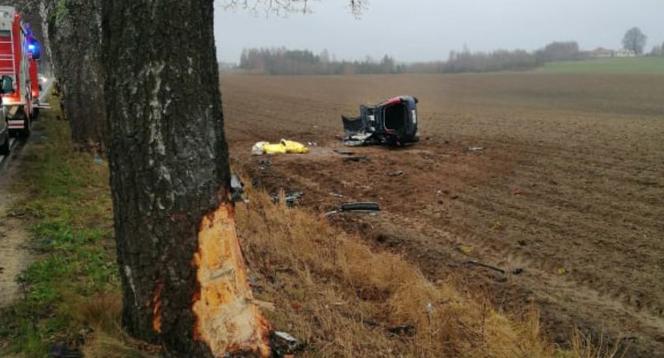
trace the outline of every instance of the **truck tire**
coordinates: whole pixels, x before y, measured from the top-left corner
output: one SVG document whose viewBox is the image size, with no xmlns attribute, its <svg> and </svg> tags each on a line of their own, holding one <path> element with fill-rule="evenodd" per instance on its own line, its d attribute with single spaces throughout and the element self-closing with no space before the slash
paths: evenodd
<svg viewBox="0 0 664 358">
<path fill-rule="evenodd" d="M 10 152 L 10 141 L 8 133 L 3 144 L 1 145 L 0 146 L 0 155 L 4 155 L 5 156 L 9 154 Z"/>
<path fill-rule="evenodd" d="M 30 137 L 31 133 L 31 120 L 30 118 L 26 116 L 24 120 L 24 129 L 19 130 L 17 134 L 19 138 L 24 140 Z"/>
</svg>

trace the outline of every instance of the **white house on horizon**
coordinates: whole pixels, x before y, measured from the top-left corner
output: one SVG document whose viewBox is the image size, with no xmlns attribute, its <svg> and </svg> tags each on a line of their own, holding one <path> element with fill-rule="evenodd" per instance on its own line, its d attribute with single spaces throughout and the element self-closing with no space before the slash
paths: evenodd
<svg viewBox="0 0 664 358">
<path fill-rule="evenodd" d="M 637 56 L 636 52 L 632 51 L 634 50 L 621 49 L 616 51 L 615 52 L 615 57 L 633 57 Z"/>
<path fill-rule="evenodd" d="M 608 49 L 601 47 L 599 47 L 589 52 L 592 58 L 601 58 L 624 57 L 635 57 L 638 55 L 634 51 L 625 49 L 613 50 Z"/>
</svg>

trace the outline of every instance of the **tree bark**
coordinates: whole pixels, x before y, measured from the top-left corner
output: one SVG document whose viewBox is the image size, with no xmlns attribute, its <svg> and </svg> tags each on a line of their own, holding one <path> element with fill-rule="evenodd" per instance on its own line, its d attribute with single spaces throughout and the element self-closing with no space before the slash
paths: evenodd
<svg viewBox="0 0 664 358">
<path fill-rule="evenodd" d="M 40 12 L 46 21 L 43 43 L 48 46 L 46 53 L 51 55 L 54 73 L 57 78 L 63 93 L 63 105 L 65 116 L 70 122 L 72 141 L 78 146 L 85 149 L 103 149 L 105 142 L 105 112 L 103 86 L 103 72 L 101 68 L 101 0 L 41 0 Z"/>
<path fill-rule="evenodd" d="M 118 258 L 124 295 L 123 322 L 128 332 L 135 337 L 163 344 L 168 355 L 183 356 L 221 357 L 225 354 L 269 355 L 266 343 L 268 327 L 252 300 L 242 256 L 235 232 L 232 204 L 229 200 L 230 172 L 224 132 L 218 69 L 213 32 L 213 0 L 145 0 L 105 0 L 103 4 L 103 62 L 107 77 L 105 88 L 110 138 L 109 154 Z"/>
</svg>

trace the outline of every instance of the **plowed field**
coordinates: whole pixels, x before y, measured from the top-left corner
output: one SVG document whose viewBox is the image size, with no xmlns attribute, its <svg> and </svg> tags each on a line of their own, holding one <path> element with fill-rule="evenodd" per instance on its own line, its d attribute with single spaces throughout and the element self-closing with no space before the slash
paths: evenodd
<svg viewBox="0 0 664 358">
<path fill-rule="evenodd" d="M 567 343 L 574 327 L 628 347 L 628 356 L 664 356 L 664 75 L 563 75 L 526 73 L 520 74 L 436 76 L 428 75 L 296 77 L 224 76 L 222 82 L 226 129 L 234 162 L 258 184 L 273 192 L 280 190 L 305 192 L 300 203 L 322 213 L 348 201 L 377 201 L 383 210 L 378 216 L 360 215 L 335 216 L 330 219 L 377 247 L 402 253 L 433 280 L 455 280 L 490 298 L 496 305 L 515 315 L 533 305 L 540 309 L 545 330 L 561 344 Z M 418 96 L 422 142 L 400 150 L 378 147 L 353 148 L 355 161 L 333 150 L 346 150 L 337 137 L 341 132 L 340 114 L 355 114 L 360 103 L 375 103 L 387 97 L 404 94 Z M 282 138 L 316 143 L 310 154 L 273 157 L 250 157 L 252 143 L 261 140 L 277 141 Z M 478 262 L 504 271 L 487 268 Z"/>
</svg>

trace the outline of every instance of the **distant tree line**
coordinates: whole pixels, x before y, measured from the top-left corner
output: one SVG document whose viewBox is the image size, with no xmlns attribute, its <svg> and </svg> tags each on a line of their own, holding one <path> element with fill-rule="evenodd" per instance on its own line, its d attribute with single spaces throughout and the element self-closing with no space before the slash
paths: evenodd
<svg viewBox="0 0 664 358">
<path fill-rule="evenodd" d="M 574 42 L 552 42 L 541 49 L 534 52 L 530 52 L 523 50 L 498 50 L 490 52 L 472 52 L 466 48 L 461 52 L 452 51 L 447 61 L 411 64 L 406 67 L 407 71 L 412 72 L 440 72 L 447 73 L 480 72 L 511 71 L 526 70 L 534 68 L 548 62 L 580 60 L 585 57 L 584 53 L 580 51 L 578 43 Z"/>
<path fill-rule="evenodd" d="M 242 53 L 238 68 L 244 71 L 274 75 L 318 75 L 341 74 L 389 74 L 406 72 L 439 73 L 482 72 L 531 69 L 546 62 L 569 60 L 576 60 L 581 58 L 578 44 L 574 42 L 554 42 L 544 48 L 533 53 L 522 50 L 499 50 L 491 52 L 472 52 L 467 49 L 457 52 L 452 52 L 447 61 L 439 61 L 424 63 L 398 64 L 395 59 L 387 55 L 378 60 L 367 58 L 361 61 L 337 61 L 326 51 L 316 54 L 309 50 L 291 50 L 284 48 L 261 48 L 245 49 Z"/>
<path fill-rule="evenodd" d="M 571 41 L 566 42 L 551 42 L 542 49 L 538 50 L 534 53 L 538 64 L 542 64 L 550 62 L 581 60 L 587 56 L 581 51 L 577 42 Z"/>
<path fill-rule="evenodd" d="M 317 74 L 321 75 L 338 74 L 387 74 L 401 72 L 403 68 L 397 65 L 395 60 L 386 54 L 381 60 L 375 60 L 368 58 L 362 61 L 339 61 L 332 59 L 327 51 L 316 54 L 309 50 L 291 50 L 284 48 L 262 48 L 260 49 L 245 49 L 242 53 L 239 68 L 243 70 L 274 75 L 312 75 Z"/>
<path fill-rule="evenodd" d="M 649 55 L 654 56 L 664 56 L 664 43 L 660 44 L 662 45 L 655 45 L 651 51 Z"/>
<path fill-rule="evenodd" d="M 527 51 L 521 50 L 507 51 L 509 50 L 499 50 L 491 52 L 471 52 L 467 49 L 460 52 L 452 51 L 447 61 L 442 64 L 442 72 L 449 73 L 474 72 L 490 72 L 512 70 L 522 70 L 534 68 L 538 65 L 535 56 Z"/>
<path fill-rule="evenodd" d="M 550 62 L 575 61 L 596 57 L 621 56 L 618 52 L 599 48 L 593 51 L 582 51 L 576 41 L 555 41 L 538 50 L 531 52 L 523 50 L 499 50 L 488 52 L 473 52 L 466 48 L 461 51 L 452 51 L 446 61 L 437 61 L 400 64 L 393 58 L 386 55 L 381 60 L 374 60 L 368 57 L 362 61 L 337 61 L 326 51 L 316 54 L 308 50 L 291 50 L 284 48 L 245 49 L 242 53 L 239 68 L 244 71 L 276 75 L 385 74 L 409 72 L 414 73 L 452 73 L 475 72 L 515 71 L 532 69 Z M 648 37 L 635 27 L 627 31 L 622 42 L 627 55 L 642 55 Z M 654 46 L 649 56 L 664 56 L 664 44 Z"/>
</svg>

